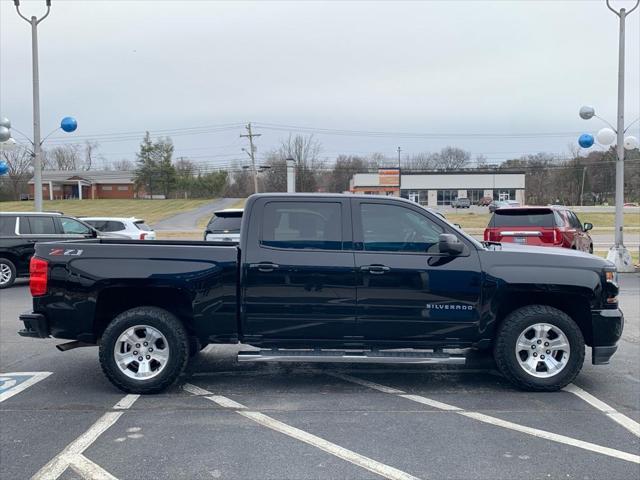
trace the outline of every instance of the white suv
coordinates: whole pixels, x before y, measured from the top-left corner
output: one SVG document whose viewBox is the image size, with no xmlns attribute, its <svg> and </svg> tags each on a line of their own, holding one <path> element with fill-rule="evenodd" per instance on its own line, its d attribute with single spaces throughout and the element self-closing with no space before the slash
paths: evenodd
<svg viewBox="0 0 640 480">
<path fill-rule="evenodd" d="M 204 241 L 210 241 L 235 242 L 239 243 L 240 239 L 240 230 L 242 219 L 243 209 L 224 209 L 226 210 L 216 211 L 206 227 L 204 234 Z"/>
<path fill-rule="evenodd" d="M 117 234 L 119 236 L 123 236 L 135 240 L 155 240 L 156 236 L 155 231 L 145 224 L 144 220 L 138 219 L 133 217 L 129 218 L 103 217 L 80 217 L 82 221 L 90 225 L 100 232 Z"/>
</svg>

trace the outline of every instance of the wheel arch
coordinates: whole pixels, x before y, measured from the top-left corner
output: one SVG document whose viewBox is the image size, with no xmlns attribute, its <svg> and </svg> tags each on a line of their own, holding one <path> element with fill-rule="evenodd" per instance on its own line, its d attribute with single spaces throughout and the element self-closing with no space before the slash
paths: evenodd
<svg viewBox="0 0 640 480">
<path fill-rule="evenodd" d="M 574 320 L 580 329 L 587 345 L 591 345 L 593 336 L 589 300 L 583 296 L 576 294 L 542 293 L 520 292 L 514 292 L 503 298 L 498 307 L 496 317 L 495 332 L 498 332 L 501 326 L 510 313 L 520 308 L 531 305 L 545 305 L 553 307 L 565 313 Z"/>
<path fill-rule="evenodd" d="M 96 299 L 95 314 L 93 329 L 96 339 L 100 338 L 109 323 L 119 314 L 132 308 L 144 306 L 150 306 L 164 309 L 176 316 L 185 326 L 189 334 L 193 333 L 193 311 L 191 298 L 187 292 L 178 288 L 162 287 L 125 287 L 119 286 L 106 288 L 100 292 Z"/>
</svg>

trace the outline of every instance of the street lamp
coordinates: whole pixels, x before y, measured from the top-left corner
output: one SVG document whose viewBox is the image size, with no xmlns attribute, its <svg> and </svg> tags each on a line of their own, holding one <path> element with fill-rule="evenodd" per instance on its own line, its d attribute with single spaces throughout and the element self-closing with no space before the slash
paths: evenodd
<svg viewBox="0 0 640 480">
<path fill-rule="evenodd" d="M 78 124 L 76 119 L 68 116 L 61 120 L 60 125 L 53 130 L 43 139 L 37 144 L 33 141 L 25 134 L 11 125 L 10 119 L 4 117 L 0 117 L 0 152 L 6 151 L 10 151 L 20 146 L 29 152 L 34 159 L 34 195 L 37 199 L 37 192 L 40 191 L 40 205 L 42 201 L 41 168 L 36 168 L 36 152 L 40 152 L 43 143 L 54 133 L 60 130 L 70 133 L 76 130 Z M 23 146 L 18 144 L 12 136 L 12 130 L 14 130 L 27 140 L 31 145 L 33 149 L 31 151 Z M 7 162 L 0 160 L 0 175 L 6 174 L 9 169 Z M 40 178 L 40 182 L 39 189 L 35 179 L 36 175 Z M 36 206 L 35 211 L 42 211 L 42 206 L 38 207 Z"/>
<path fill-rule="evenodd" d="M 615 244 L 609 251 L 607 259 L 615 264 L 619 272 L 633 272 L 634 268 L 630 255 L 623 243 L 623 233 L 624 177 L 624 156 L 625 148 L 630 149 L 637 145 L 638 141 L 633 137 L 624 138 L 624 135 L 631 124 L 625 130 L 624 123 L 624 86 L 625 64 L 625 25 L 626 17 L 636 10 L 640 4 L 640 0 L 636 0 L 635 5 L 628 12 L 624 7 L 616 11 L 611 5 L 610 0 L 606 0 L 606 4 L 609 10 L 619 17 L 618 99 L 617 112 L 617 125 L 616 129 L 607 120 L 600 119 L 610 127 L 601 129 L 596 136 L 597 141 L 603 145 L 609 146 L 616 140 L 617 161 L 616 166 L 615 213 Z M 579 114 L 581 118 L 587 120 L 593 117 L 598 118 L 593 107 L 586 106 L 581 108 Z"/>
<path fill-rule="evenodd" d="M 19 16 L 31 25 L 32 37 L 32 61 L 33 83 L 33 124 L 34 166 L 34 187 L 35 211 L 42 211 L 42 169 L 41 150 L 40 127 L 39 79 L 38 62 L 38 49 L 37 26 L 50 14 L 51 0 L 45 0 L 47 9 L 45 14 L 39 20 L 35 15 L 28 18 L 20 12 L 20 0 L 14 0 L 14 4 Z"/>
</svg>

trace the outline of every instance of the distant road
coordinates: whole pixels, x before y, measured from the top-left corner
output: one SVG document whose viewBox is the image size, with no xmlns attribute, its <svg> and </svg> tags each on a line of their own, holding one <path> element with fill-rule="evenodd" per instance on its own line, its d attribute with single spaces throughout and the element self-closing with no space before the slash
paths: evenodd
<svg viewBox="0 0 640 480">
<path fill-rule="evenodd" d="M 184 212 L 160 221 L 153 225 L 153 228 L 158 231 L 187 231 L 198 230 L 197 222 L 203 217 L 208 215 L 212 215 L 214 211 L 228 208 L 239 200 L 235 198 L 221 198 L 213 201 L 198 208 Z"/>
</svg>

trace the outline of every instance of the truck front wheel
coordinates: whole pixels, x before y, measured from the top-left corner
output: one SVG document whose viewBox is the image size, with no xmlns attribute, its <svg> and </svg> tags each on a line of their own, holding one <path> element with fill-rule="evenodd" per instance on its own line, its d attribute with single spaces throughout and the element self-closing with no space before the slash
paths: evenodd
<svg viewBox="0 0 640 480">
<path fill-rule="evenodd" d="M 99 349 L 100 364 L 107 378 L 118 388 L 128 393 L 149 394 L 161 392 L 174 383 L 185 368 L 189 355 L 189 339 L 186 331 L 179 319 L 166 310 L 155 307 L 137 307 L 119 314 L 107 327 L 102 336 Z"/>
<path fill-rule="evenodd" d="M 507 316 L 499 329 L 494 349 L 495 361 L 502 374 L 518 387 L 530 391 L 554 391 L 562 388 L 574 380 L 582 368 L 585 354 L 585 342 L 581 331 L 575 321 L 565 313 L 555 308 L 544 305 L 529 305 L 516 310 Z"/>
</svg>

